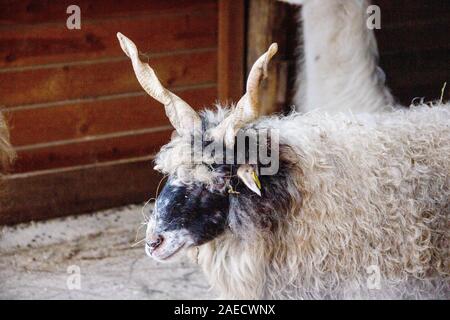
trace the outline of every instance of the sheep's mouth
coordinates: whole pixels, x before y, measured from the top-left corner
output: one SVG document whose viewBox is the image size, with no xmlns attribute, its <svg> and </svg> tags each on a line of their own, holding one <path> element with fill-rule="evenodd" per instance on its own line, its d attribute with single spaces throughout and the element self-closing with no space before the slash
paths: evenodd
<svg viewBox="0 0 450 320">
<path fill-rule="evenodd" d="M 168 250 L 164 248 L 159 248 L 154 251 L 151 253 L 147 253 L 149 256 L 158 261 L 166 261 L 178 254 L 183 249 L 186 247 L 186 242 L 184 242 L 180 244 L 181 245 L 175 247 L 170 250 Z"/>
</svg>

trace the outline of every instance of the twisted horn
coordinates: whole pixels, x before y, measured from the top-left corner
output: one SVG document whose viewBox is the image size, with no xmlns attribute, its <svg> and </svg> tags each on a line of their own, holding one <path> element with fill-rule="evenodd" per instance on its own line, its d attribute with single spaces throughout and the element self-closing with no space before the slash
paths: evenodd
<svg viewBox="0 0 450 320">
<path fill-rule="evenodd" d="M 234 144 L 234 139 L 237 132 L 246 124 L 258 118 L 259 114 L 259 92 L 261 81 L 268 76 L 268 65 L 273 56 L 277 53 L 278 47 L 276 43 L 272 43 L 268 50 L 256 60 L 251 69 L 247 79 L 246 92 L 239 101 L 234 109 L 229 116 L 220 123 L 217 127 L 212 129 L 209 134 L 211 139 L 219 139 L 224 136 L 226 145 L 230 147 Z"/>
<path fill-rule="evenodd" d="M 201 128 L 201 120 L 197 113 L 184 101 L 179 97 L 165 88 L 158 79 L 155 72 L 149 65 L 142 62 L 139 58 L 138 50 L 135 44 L 128 38 L 119 32 L 117 35 L 121 48 L 131 60 L 136 77 L 143 89 L 152 97 L 164 105 L 167 117 L 168 117 L 171 123 L 180 135 L 189 134 L 193 131 Z"/>
<path fill-rule="evenodd" d="M 237 106 L 239 106 L 243 109 L 249 109 L 247 110 L 242 110 L 242 113 L 246 112 L 247 116 L 241 120 L 248 121 L 254 120 L 259 114 L 259 94 L 260 84 L 263 79 L 267 78 L 268 74 L 268 67 L 269 63 L 278 50 L 278 46 L 276 43 L 272 43 L 267 51 L 263 55 L 259 57 L 253 65 L 247 79 L 246 91 L 246 95 L 248 95 L 248 102 L 246 103 L 245 94 L 238 103 Z M 253 115 L 253 118 L 250 118 L 249 115 Z"/>
</svg>

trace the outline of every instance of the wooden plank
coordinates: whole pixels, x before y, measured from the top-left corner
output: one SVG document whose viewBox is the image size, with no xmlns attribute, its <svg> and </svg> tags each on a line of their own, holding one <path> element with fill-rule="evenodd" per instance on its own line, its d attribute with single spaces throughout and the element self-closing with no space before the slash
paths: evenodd
<svg viewBox="0 0 450 320">
<path fill-rule="evenodd" d="M 287 91 L 292 89 L 294 83 L 288 88 L 288 81 L 289 73 L 296 74 L 295 58 L 293 54 L 294 48 L 291 43 L 297 43 L 291 39 L 299 39 L 296 34 L 297 30 L 297 26 L 295 22 L 298 11 L 292 6 L 288 4 L 269 0 L 250 0 L 249 5 L 247 47 L 247 68 L 246 73 L 248 74 L 253 64 L 269 47 L 274 42 L 278 43 L 279 50 L 272 60 L 268 72 L 268 79 L 261 84 L 260 105 L 260 114 L 269 114 L 280 111 L 286 106 Z M 290 53 L 286 50 L 292 49 Z M 292 32 L 285 32 L 289 30 Z"/>
<path fill-rule="evenodd" d="M 123 57 L 123 52 L 118 44 L 116 33 L 120 31 L 132 39 L 138 46 L 141 52 L 155 53 L 167 51 L 192 49 L 206 47 L 217 47 L 217 12 L 213 10 L 185 12 L 185 14 L 129 17 L 111 20 L 105 20 L 90 22 L 84 22 L 81 30 L 69 31 L 64 24 L 45 24 L 23 28 L 0 28 L 0 67 L 12 67 L 54 63 L 69 62 L 115 56 Z"/>
<path fill-rule="evenodd" d="M 5 112 L 11 131 L 11 140 L 14 146 L 18 146 L 71 139 L 77 139 L 92 136 L 124 131 L 129 131 L 158 126 L 170 125 L 162 105 L 142 91 L 138 96 L 134 95 L 108 99 L 92 100 L 69 103 L 59 106 L 52 106 L 11 110 Z M 205 88 L 201 87 L 179 91 L 175 92 L 197 110 L 201 109 L 212 104 L 217 96 L 217 87 L 213 85 Z"/>
<path fill-rule="evenodd" d="M 108 0 L 79 0 L 74 3 L 81 7 L 82 29 L 78 31 L 65 30 L 66 7 L 74 2 L 63 0 L 6 0 L 0 2 L 0 103 L 6 106 L 12 130 L 13 142 L 17 144 L 19 154 L 14 173 L 7 176 L 4 184 L 9 194 L 0 198 L 0 223 L 14 223 L 91 211 L 144 201 L 153 195 L 161 177 L 152 170 L 151 156 L 166 142 L 172 130 L 151 131 L 167 124 L 162 108 L 144 95 L 134 76 L 130 62 L 120 50 L 114 34 L 119 30 L 134 39 L 141 51 L 150 53 L 150 62 L 165 85 L 180 92 L 189 102 L 208 103 L 217 94 L 217 32 L 218 24 L 216 0 L 116 0 L 113 4 Z"/>
<path fill-rule="evenodd" d="M 135 0 L 131 1 L 127 0 L 116 0 L 112 4 L 110 0 L 79 0 L 75 1 L 69 0 L 2 0 L 0 3 L 0 25 L 34 24 L 43 23 L 62 23 L 65 25 L 68 15 L 65 11 L 69 5 L 75 4 L 79 6 L 81 10 L 82 22 L 91 19 L 110 18 L 143 14 L 152 14 L 157 15 L 178 13 L 188 11 L 200 11 L 214 9 L 217 7 L 217 0 Z"/>
<path fill-rule="evenodd" d="M 166 128 L 165 130 L 153 132 L 144 131 L 143 133 L 135 132 L 124 133 L 111 137 L 96 137 L 93 139 L 83 139 L 68 143 L 37 145 L 17 149 L 17 158 L 11 171 L 14 173 L 35 171 L 67 167 L 78 165 L 82 165 L 150 155 L 157 153 L 162 145 L 168 142 L 173 129 Z"/>
<path fill-rule="evenodd" d="M 219 0 L 218 37 L 218 86 L 219 100 L 223 102 L 228 101 L 238 101 L 243 94 L 244 90 L 244 47 L 245 37 L 244 39 L 245 26 L 244 22 L 245 14 L 244 0 Z"/>
<path fill-rule="evenodd" d="M 13 224 L 33 220 L 39 220 L 115 207 L 133 203 L 142 203 L 155 195 L 157 186 L 162 177 L 153 170 L 151 159 L 147 158 L 119 161 L 93 166 L 71 168 L 67 170 L 55 170 L 48 172 L 9 176 L 4 182 L 5 192 L 0 199 L 0 224 Z"/>
<path fill-rule="evenodd" d="M 130 62 L 128 58 L 122 58 L 118 61 L 98 61 L 91 63 L 79 63 L 47 68 L 30 69 L 21 71 L 0 72 L 0 94 L 3 104 L 7 107 L 24 104 L 40 103 L 71 99 L 91 97 L 116 94 L 142 90 L 136 79 Z M 160 80 L 168 87 L 208 83 L 214 83 L 217 77 L 216 68 L 217 54 L 216 50 L 206 50 L 208 51 L 192 52 L 155 57 L 150 62 L 156 71 Z"/>
</svg>

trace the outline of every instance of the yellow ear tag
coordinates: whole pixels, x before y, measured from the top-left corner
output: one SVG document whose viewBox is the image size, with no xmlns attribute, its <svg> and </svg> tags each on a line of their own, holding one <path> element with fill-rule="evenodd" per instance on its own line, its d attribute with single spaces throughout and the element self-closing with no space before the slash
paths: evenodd
<svg viewBox="0 0 450 320">
<path fill-rule="evenodd" d="M 258 176 L 257 175 L 255 171 L 252 171 L 252 177 L 257 186 L 260 191 L 261 189 L 261 183 Z"/>
</svg>

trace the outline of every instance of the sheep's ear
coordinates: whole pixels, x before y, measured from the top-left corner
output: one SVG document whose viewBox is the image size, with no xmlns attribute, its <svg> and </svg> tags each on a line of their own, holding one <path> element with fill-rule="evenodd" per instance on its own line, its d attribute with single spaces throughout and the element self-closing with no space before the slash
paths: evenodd
<svg viewBox="0 0 450 320">
<path fill-rule="evenodd" d="M 261 196 L 261 184 L 259 180 L 258 176 L 253 166 L 249 165 L 242 165 L 238 168 L 237 173 L 238 176 L 244 184 L 252 191 L 258 195 Z"/>
</svg>

